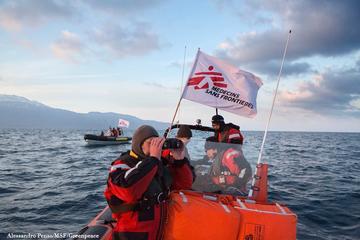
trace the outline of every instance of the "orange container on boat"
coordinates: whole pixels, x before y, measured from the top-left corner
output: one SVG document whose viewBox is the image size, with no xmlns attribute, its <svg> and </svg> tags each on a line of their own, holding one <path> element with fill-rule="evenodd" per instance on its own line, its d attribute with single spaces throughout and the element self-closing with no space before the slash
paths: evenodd
<svg viewBox="0 0 360 240">
<path fill-rule="evenodd" d="M 244 200 L 237 199 L 237 203 L 234 207 L 240 214 L 240 227 L 238 240 L 243 240 L 247 239 L 256 240 L 265 240 L 269 239 L 286 240 L 296 239 L 296 232 L 297 216 L 288 209 L 288 208 L 277 203 L 275 204 L 259 204 L 253 201 L 247 202 Z"/>
<path fill-rule="evenodd" d="M 187 192 L 185 193 L 181 192 L 179 193 L 172 193 L 170 199 L 168 211 L 168 218 L 165 228 L 164 238 L 165 240 L 208 239 L 237 239 L 239 229 L 240 213 L 234 209 L 230 209 L 226 205 L 222 205 L 215 201 L 208 200 L 215 197 L 209 196 Z"/>
<path fill-rule="evenodd" d="M 278 204 L 265 204 L 224 195 L 209 195 L 195 192 L 186 191 L 182 192 L 175 192 L 171 194 L 171 199 L 169 206 L 168 217 L 164 235 L 164 240 L 198 239 L 197 240 L 205 239 L 208 240 L 214 239 L 253 240 L 269 240 L 273 239 L 282 240 L 287 240 L 296 239 L 296 225 L 297 219 L 296 215 L 287 208 Z"/>
</svg>

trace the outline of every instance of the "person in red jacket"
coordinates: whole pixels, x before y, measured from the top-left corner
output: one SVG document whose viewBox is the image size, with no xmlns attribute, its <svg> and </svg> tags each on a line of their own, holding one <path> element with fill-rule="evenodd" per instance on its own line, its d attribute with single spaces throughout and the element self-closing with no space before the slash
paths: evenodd
<svg viewBox="0 0 360 240">
<path fill-rule="evenodd" d="M 171 150 L 174 161 L 165 165 L 162 160 L 161 155 L 164 138 L 160 138 L 156 130 L 152 127 L 147 125 L 143 125 L 136 130 L 133 136 L 131 151 L 124 153 L 112 163 L 107 183 L 107 187 L 104 193 L 109 206 L 113 214 L 113 218 L 117 220 L 117 224 L 114 230 L 113 237 L 114 240 L 150 240 L 161 239 L 166 215 L 167 205 L 167 200 L 170 190 L 190 189 L 193 181 L 193 175 L 189 163 L 185 157 L 184 149 Z"/>
<path fill-rule="evenodd" d="M 215 137 L 210 137 L 206 139 L 205 148 L 207 156 L 206 157 L 210 160 L 207 162 L 211 163 L 210 176 L 212 183 L 219 187 L 217 188 L 229 194 L 245 195 L 247 190 L 247 184 L 251 178 L 252 174 L 252 170 L 250 165 L 245 158 L 241 149 L 234 144 L 217 143 Z"/>
<path fill-rule="evenodd" d="M 213 127 L 215 131 L 215 135 L 214 135 L 218 142 L 229 143 L 239 144 L 243 145 L 244 138 L 240 131 L 240 127 L 231 123 L 225 124 L 224 119 L 221 115 L 214 115 L 212 118 L 212 127 Z"/>
</svg>

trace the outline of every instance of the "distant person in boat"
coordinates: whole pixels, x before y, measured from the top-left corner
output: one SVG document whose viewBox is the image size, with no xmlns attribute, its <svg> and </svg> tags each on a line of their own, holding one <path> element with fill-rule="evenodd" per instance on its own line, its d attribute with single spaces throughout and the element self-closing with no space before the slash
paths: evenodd
<svg viewBox="0 0 360 240">
<path fill-rule="evenodd" d="M 229 143 L 239 144 L 243 145 L 244 138 L 240 131 L 240 127 L 231 123 L 229 123 L 225 124 L 223 116 L 219 115 L 214 115 L 212 118 L 212 127 L 213 127 L 215 131 L 215 135 L 214 135 L 218 142 Z"/>
<path fill-rule="evenodd" d="M 104 135 L 108 137 L 112 136 L 112 130 L 111 125 Z"/>
<path fill-rule="evenodd" d="M 211 166 L 209 174 L 213 184 L 216 184 L 220 189 L 226 193 L 231 194 L 236 194 L 241 195 L 245 194 L 247 190 L 246 186 L 251 178 L 252 174 L 252 170 L 250 165 L 243 155 L 241 148 L 237 148 L 235 144 L 216 143 L 214 138 L 210 136 L 207 140 L 205 144 L 206 156 Z"/>
<path fill-rule="evenodd" d="M 104 194 L 115 219 L 118 221 L 114 231 L 113 239 L 143 239 L 150 240 L 161 239 L 166 217 L 167 200 L 169 195 L 170 190 L 190 189 L 193 182 L 193 174 L 188 159 L 185 158 L 185 153 L 184 148 L 171 150 L 175 162 L 165 165 L 161 157 L 162 149 L 165 139 L 160 138 L 156 130 L 152 127 L 147 125 L 143 125 L 136 130 L 133 136 L 132 141 L 131 151 L 124 153 L 112 163 L 110 170 L 106 189 Z"/>
<path fill-rule="evenodd" d="M 104 136 L 104 132 L 102 130 L 100 136 Z"/>
<path fill-rule="evenodd" d="M 121 136 L 123 135 L 122 129 L 118 127 L 117 126 L 118 135 Z"/>
<path fill-rule="evenodd" d="M 119 135 L 118 131 L 116 130 L 118 129 L 112 128 L 112 136 L 114 137 L 118 137 Z"/>
</svg>

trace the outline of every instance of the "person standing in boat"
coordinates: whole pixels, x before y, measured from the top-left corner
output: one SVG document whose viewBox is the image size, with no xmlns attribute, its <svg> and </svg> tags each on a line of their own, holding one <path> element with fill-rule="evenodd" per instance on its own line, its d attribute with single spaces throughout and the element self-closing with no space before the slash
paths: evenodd
<svg viewBox="0 0 360 240">
<path fill-rule="evenodd" d="M 210 172 L 209 174 L 211 179 L 212 183 L 218 186 L 220 190 L 224 191 L 225 193 L 232 194 L 241 195 L 246 194 L 247 188 L 247 184 L 250 180 L 252 175 L 252 170 L 250 165 L 245 158 L 241 149 L 234 144 L 219 143 L 215 142 L 217 140 L 211 137 L 206 140 L 205 146 L 208 162 L 211 163 Z"/>
<path fill-rule="evenodd" d="M 192 136 L 192 133 L 190 128 L 186 125 L 181 125 L 176 135 L 176 139 L 180 140 L 184 145 L 185 157 L 187 160 L 187 161 L 191 162 L 191 160 L 190 155 L 186 146 L 189 143 Z M 169 149 L 167 149 L 162 151 L 162 156 L 164 164 L 165 163 L 172 163 L 174 162 L 174 158 L 172 155 L 172 151 Z M 193 181 L 195 181 L 196 176 L 195 172 L 194 167 L 190 165 L 191 170 L 193 175 Z M 176 175 L 176 173 L 173 173 L 173 175 Z M 172 168 L 170 171 L 173 170 Z"/>
<path fill-rule="evenodd" d="M 118 137 L 119 135 L 119 133 L 117 129 L 116 128 L 112 128 L 112 136 L 114 137 Z"/>
<path fill-rule="evenodd" d="M 123 132 L 121 128 L 119 127 L 117 127 L 119 137 L 120 136 L 124 135 L 123 134 Z"/>
<path fill-rule="evenodd" d="M 239 144 L 243 145 L 244 138 L 240 131 L 240 127 L 231 123 L 229 123 L 225 124 L 223 116 L 219 115 L 214 115 L 212 118 L 212 127 L 213 127 L 215 131 L 215 135 L 214 135 L 218 142 L 229 143 Z"/>
<path fill-rule="evenodd" d="M 177 133 L 176 138 L 180 140 L 184 143 L 185 147 L 185 156 L 190 162 L 191 160 L 188 150 L 186 146 L 190 141 L 192 136 L 192 133 L 190 127 L 186 125 L 181 125 Z"/>
<path fill-rule="evenodd" d="M 112 129 L 110 125 L 109 128 L 105 133 L 104 136 L 108 136 L 108 137 L 112 136 Z"/>
<path fill-rule="evenodd" d="M 174 162 L 166 165 L 163 162 L 161 157 L 162 149 L 165 139 L 160 138 L 156 130 L 152 127 L 147 125 L 143 125 L 136 130 L 133 136 L 131 151 L 124 153 L 112 163 L 110 170 L 106 189 L 104 193 L 110 208 L 117 223 L 113 236 L 113 240 L 124 239 L 140 239 L 153 240 L 161 238 L 166 217 L 167 201 L 170 190 L 190 189 L 193 182 L 193 174 L 189 162 L 185 157 L 185 153 L 184 148 L 171 150 Z"/>
</svg>

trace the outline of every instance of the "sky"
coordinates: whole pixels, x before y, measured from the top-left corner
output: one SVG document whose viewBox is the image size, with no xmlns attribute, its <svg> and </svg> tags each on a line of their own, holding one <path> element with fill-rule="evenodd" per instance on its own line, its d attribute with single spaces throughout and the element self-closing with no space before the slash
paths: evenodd
<svg viewBox="0 0 360 240">
<path fill-rule="evenodd" d="M 61 0 L 32 1 L 28 0 L 0 1 L 0 93 L 22 96 L 55 107 L 83 113 L 93 111 L 129 114 L 145 119 L 171 121 L 183 87 L 187 79 L 198 48 L 206 53 L 219 58 L 260 77 L 263 82 L 257 97 L 258 115 L 254 118 L 245 118 L 219 110 L 225 121 L 240 125 L 243 130 L 264 130 L 268 119 L 282 57 L 289 30 L 292 30 L 274 109 L 269 129 L 276 131 L 311 131 L 360 132 L 360 27 L 360 0 L 319 0 L 287 1 L 269 0 L 265 1 L 251 0 L 244 1 L 226 0 L 191 1 L 139 0 Z M 186 123 L 194 123 L 199 117 L 204 124 L 209 124 L 215 109 L 182 99 L 177 120 Z"/>
</svg>

